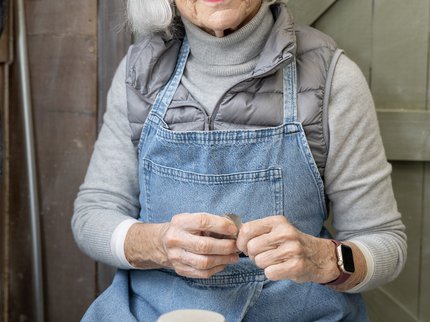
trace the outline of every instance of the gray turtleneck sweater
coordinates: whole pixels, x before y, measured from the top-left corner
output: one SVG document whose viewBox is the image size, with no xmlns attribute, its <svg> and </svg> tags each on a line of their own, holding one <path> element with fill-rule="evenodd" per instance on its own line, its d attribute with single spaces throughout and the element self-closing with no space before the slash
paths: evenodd
<svg viewBox="0 0 430 322">
<path fill-rule="evenodd" d="M 205 109 L 210 116 L 219 98 L 231 87 L 253 71 L 257 63 L 259 55 L 272 28 L 274 21 L 273 15 L 269 11 L 269 5 L 264 2 L 258 13 L 247 25 L 235 32 L 227 36 L 220 38 L 211 36 L 183 18 L 183 21 L 190 45 L 190 53 L 182 79 L 182 83 L 191 94 Z M 216 84 L 216 86 L 205 86 L 202 84 Z"/>
<path fill-rule="evenodd" d="M 339 61 L 334 74 L 328 109 L 328 117 L 330 133 L 330 146 L 325 172 L 325 192 L 333 204 L 333 225 L 337 231 L 336 239 L 353 241 L 364 254 L 367 264 L 367 275 L 364 281 L 349 292 L 358 292 L 373 288 L 394 279 L 402 269 L 406 260 L 406 237 L 394 197 L 390 178 L 391 168 L 386 159 L 379 131 L 374 105 L 366 82 L 358 67 L 343 55 Z M 79 247 L 93 259 L 121 268 L 132 268 L 124 257 L 124 240 L 130 226 L 135 223 L 139 213 L 139 194 L 136 150 L 130 139 L 131 133 L 127 117 L 127 104 L 125 82 L 125 59 L 117 69 L 108 97 L 107 109 L 104 119 L 104 124 L 97 140 L 85 180 L 81 187 L 76 201 L 72 225 L 75 238 Z M 229 87 L 255 67 L 257 56 L 273 23 L 273 16 L 264 4 L 257 15 L 243 28 L 223 38 L 216 38 L 200 30 L 188 22 L 184 22 L 191 49 L 182 83 L 210 115 L 218 99 Z M 202 84 L 216 84 L 216 86 L 202 86 Z"/>
</svg>

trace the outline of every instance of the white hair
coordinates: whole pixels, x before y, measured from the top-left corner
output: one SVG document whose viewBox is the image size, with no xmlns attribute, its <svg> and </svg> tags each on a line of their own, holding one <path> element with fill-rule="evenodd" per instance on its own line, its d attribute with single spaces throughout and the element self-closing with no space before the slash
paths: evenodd
<svg viewBox="0 0 430 322">
<path fill-rule="evenodd" d="M 127 0 L 127 14 L 129 23 L 133 32 L 138 33 L 149 33 L 162 31 L 168 33 L 174 16 L 173 0 Z"/>
<path fill-rule="evenodd" d="M 159 32 L 165 33 L 167 35 L 171 35 L 173 18 L 177 15 L 174 5 L 174 0 L 127 0 L 127 12 L 129 24 L 133 32 L 140 34 Z M 286 2 L 289 0 L 262 0 L 270 3 L 279 2 Z"/>
</svg>

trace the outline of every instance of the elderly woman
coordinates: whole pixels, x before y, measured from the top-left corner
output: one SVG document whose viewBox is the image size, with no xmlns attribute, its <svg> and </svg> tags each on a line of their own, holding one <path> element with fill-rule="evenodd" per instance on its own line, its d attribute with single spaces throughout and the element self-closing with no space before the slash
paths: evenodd
<svg viewBox="0 0 430 322">
<path fill-rule="evenodd" d="M 154 321 L 165 312 L 185 308 L 206 309 L 220 312 L 229 321 L 368 321 L 366 311 L 359 292 L 374 288 L 395 278 L 403 268 L 406 256 L 406 238 L 391 186 L 390 166 L 386 161 L 371 96 L 361 72 L 337 47 L 329 37 L 309 27 L 295 26 L 284 1 L 240 0 L 128 0 L 131 25 L 144 36 L 132 46 L 117 71 L 108 98 L 108 107 L 87 175 L 76 200 L 72 224 L 76 240 L 81 249 L 94 259 L 119 268 L 112 285 L 90 306 L 83 321 Z M 333 211 L 334 240 L 324 227 L 329 204 Z"/>
</svg>

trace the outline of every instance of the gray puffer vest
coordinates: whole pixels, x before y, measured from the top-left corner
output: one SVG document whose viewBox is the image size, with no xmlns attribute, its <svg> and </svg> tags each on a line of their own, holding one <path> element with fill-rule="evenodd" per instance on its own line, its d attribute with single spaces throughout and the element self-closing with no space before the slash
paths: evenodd
<svg viewBox="0 0 430 322">
<path fill-rule="evenodd" d="M 329 137 L 327 108 L 332 78 L 337 61 L 342 52 L 337 49 L 333 39 L 310 27 L 294 25 L 291 15 L 284 4 L 271 6 L 275 19 L 275 23 L 254 71 L 243 81 L 234 86 L 221 97 L 212 115 L 207 115 L 205 111 L 184 87 L 180 85 L 166 114 L 165 121 L 171 130 L 180 131 L 194 131 L 262 128 L 280 125 L 283 119 L 282 110 L 282 68 L 291 61 L 291 54 L 295 57 L 297 64 L 298 96 L 298 117 L 304 128 L 308 142 L 321 175 L 323 176 L 328 152 Z M 132 142 L 138 144 L 143 125 L 159 90 L 168 81 L 174 70 L 177 56 L 183 38 L 179 37 L 168 40 L 163 39 L 159 34 L 145 37 L 129 48 L 127 59 L 127 71 L 126 82 L 128 117 L 132 132 Z"/>
</svg>

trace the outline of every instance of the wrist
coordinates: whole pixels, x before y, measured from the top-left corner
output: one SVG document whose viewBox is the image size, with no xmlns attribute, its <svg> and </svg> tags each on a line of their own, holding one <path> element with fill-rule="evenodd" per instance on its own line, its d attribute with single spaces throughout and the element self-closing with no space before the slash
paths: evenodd
<svg viewBox="0 0 430 322">
<path fill-rule="evenodd" d="M 128 231 L 132 225 L 139 222 L 135 218 L 131 218 L 123 221 L 116 227 L 111 236 L 110 245 L 112 256 L 116 262 L 115 265 L 116 266 L 123 269 L 132 269 L 134 268 L 126 258 L 124 249 L 125 241 Z"/>
<path fill-rule="evenodd" d="M 341 271 L 340 271 L 337 263 L 338 261 L 335 247 L 332 241 L 328 239 L 323 239 L 324 242 L 325 252 L 323 252 L 323 255 L 326 260 L 325 270 L 324 271 L 324 276 L 320 279 L 322 280 L 322 284 L 326 284 L 337 279 L 338 279 L 341 274 Z"/>
<path fill-rule="evenodd" d="M 124 254 L 129 263 L 135 267 L 143 269 L 150 269 L 163 267 L 167 266 L 168 262 L 160 242 L 160 237 L 164 224 L 158 224 L 136 223 L 130 227 L 125 240 L 124 247 Z"/>
<path fill-rule="evenodd" d="M 338 241 L 332 239 L 332 248 L 334 245 L 334 250 L 336 258 L 336 265 L 339 273 L 337 278 L 327 283 L 324 283 L 324 285 L 339 285 L 345 283 L 351 276 L 355 271 L 353 252 L 351 247 Z"/>
</svg>

